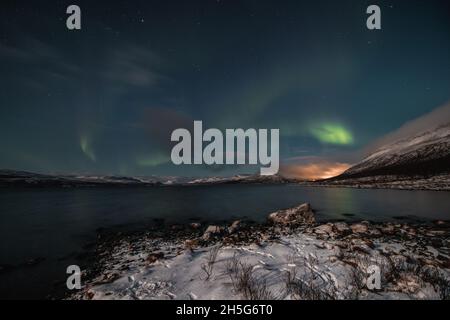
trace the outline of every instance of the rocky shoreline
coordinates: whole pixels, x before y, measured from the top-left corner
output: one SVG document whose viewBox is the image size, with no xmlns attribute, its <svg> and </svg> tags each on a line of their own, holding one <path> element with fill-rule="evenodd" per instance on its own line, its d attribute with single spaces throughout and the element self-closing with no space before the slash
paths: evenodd
<svg viewBox="0 0 450 320">
<path fill-rule="evenodd" d="M 72 299 L 309 299 L 317 300 L 327 299 L 450 299 L 450 223 L 445 221 L 423 224 L 388 222 L 378 223 L 363 221 L 351 223 L 341 222 L 317 223 L 311 205 L 303 204 L 296 207 L 271 213 L 266 222 L 261 224 L 245 221 L 235 221 L 220 225 L 202 225 L 198 223 L 162 227 L 131 234 L 121 233 L 105 234 L 100 237 L 95 254 L 96 262 L 83 272 L 84 288 L 67 298 Z M 370 290 L 367 286 L 368 268 L 374 265 L 380 269 L 381 287 Z"/>
<path fill-rule="evenodd" d="M 392 175 L 374 176 L 355 178 L 346 178 L 338 177 L 314 182 L 306 185 L 318 187 L 331 187 L 350 188 L 373 189 L 385 189 L 408 190 L 446 191 L 450 191 L 450 174 L 446 173 L 444 174 L 425 176 L 406 176 Z"/>
</svg>

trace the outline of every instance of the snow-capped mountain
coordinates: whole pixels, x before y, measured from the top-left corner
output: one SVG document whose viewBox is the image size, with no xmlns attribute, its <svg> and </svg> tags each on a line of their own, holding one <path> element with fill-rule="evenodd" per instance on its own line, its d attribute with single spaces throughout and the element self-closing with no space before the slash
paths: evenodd
<svg viewBox="0 0 450 320">
<path fill-rule="evenodd" d="M 432 176 L 446 173 L 450 173 L 450 123 L 428 131 L 383 146 L 367 157 L 359 163 L 353 166 L 339 176 L 333 179 L 339 179 L 358 178 L 376 176 Z"/>
</svg>

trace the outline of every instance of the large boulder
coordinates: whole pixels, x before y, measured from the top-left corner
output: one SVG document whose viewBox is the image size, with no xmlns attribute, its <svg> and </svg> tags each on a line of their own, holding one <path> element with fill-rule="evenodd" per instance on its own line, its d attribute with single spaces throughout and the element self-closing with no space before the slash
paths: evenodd
<svg viewBox="0 0 450 320">
<path fill-rule="evenodd" d="M 269 222 L 274 224 L 286 226 L 293 225 L 299 225 L 303 224 L 310 225 L 315 223 L 315 218 L 314 213 L 309 203 L 305 203 L 296 207 L 277 211 L 273 213 L 269 214 L 268 219 Z"/>
</svg>

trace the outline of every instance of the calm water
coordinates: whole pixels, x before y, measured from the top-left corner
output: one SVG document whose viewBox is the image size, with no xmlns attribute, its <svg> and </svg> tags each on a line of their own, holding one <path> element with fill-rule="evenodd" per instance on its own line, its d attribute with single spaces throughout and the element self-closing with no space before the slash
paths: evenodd
<svg viewBox="0 0 450 320">
<path fill-rule="evenodd" d="M 162 218 L 169 222 L 187 222 L 194 218 L 206 221 L 216 221 L 245 217 L 255 220 L 264 220 L 267 214 L 278 209 L 293 206 L 303 202 L 310 202 L 317 211 L 317 219 L 356 219 L 383 220 L 404 217 L 423 220 L 450 219 L 450 198 L 448 192 L 345 189 L 337 188 L 311 188 L 292 185 L 220 185 L 203 187 L 132 188 L 128 189 L 106 188 L 78 189 L 52 189 L 0 190 L 0 265 L 10 265 L 14 267 L 9 271 L 0 273 L 0 298 L 43 298 L 55 288 L 64 288 L 65 271 L 67 266 L 79 262 L 78 254 L 84 252 L 87 244 L 95 240 L 96 229 L 118 226 L 124 226 L 130 229 L 150 223 L 156 218 Z M 25 262 L 36 258 L 45 258 L 43 262 L 33 266 L 27 266 Z"/>
</svg>

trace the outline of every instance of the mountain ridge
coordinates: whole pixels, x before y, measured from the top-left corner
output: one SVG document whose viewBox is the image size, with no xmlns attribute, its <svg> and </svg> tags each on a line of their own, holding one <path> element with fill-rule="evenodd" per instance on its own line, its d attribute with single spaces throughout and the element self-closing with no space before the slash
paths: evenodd
<svg viewBox="0 0 450 320">
<path fill-rule="evenodd" d="M 317 185 L 358 187 L 363 188 L 385 188 L 439 190 L 450 190 L 450 123 L 412 135 L 381 146 L 361 161 L 335 177 L 318 181 Z"/>
<path fill-rule="evenodd" d="M 435 130 L 429 130 L 415 135 L 409 138 L 405 138 L 383 146 L 357 164 L 351 167 L 340 175 L 333 179 L 338 179 L 354 177 L 365 177 L 377 175 L 407 175 L 414 176 L 418 175 L 425 176 L 435 175 L 445 173 L 450 173 L 450 124 L 438 126 Z"/>
</svg>

